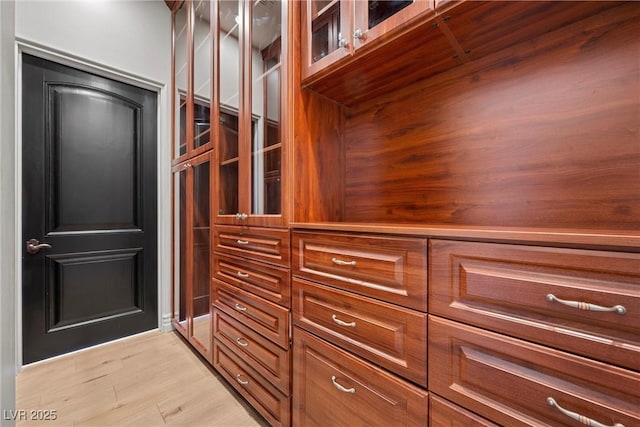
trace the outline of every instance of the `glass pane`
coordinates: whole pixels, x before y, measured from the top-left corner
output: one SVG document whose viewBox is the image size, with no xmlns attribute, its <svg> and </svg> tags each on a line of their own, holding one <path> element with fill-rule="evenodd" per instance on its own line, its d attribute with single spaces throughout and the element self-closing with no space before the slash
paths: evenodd
<svg viewBox="0 0 640 427">
<path fill-rule="evenodd" d="M 182 170 L 174 174 L 174 226 L 174 272 L 173 285 L 174 289 L 173 308 L 173 318 L 181 324 L 185 329 L 187 328 L 186 311 L 186 289 L 187 285 L 186 268 L 186 251 L 187 247 L 186 242 L 186 200 L 187 198 L 186 193 L 187 179 L 186 170 Z"/>
<path fill-rule="evenodd" d="M 175 14 L 175 88 L 176 92 L 175 97 L 174 114 L 175 119 L 174 140 L 174 157 L 178 157 L 186 153 L 186 97 L 188 80 L 187 53 L 187 15 L 186 11 L 187 7 L 184 6 Z"/>
<path fill-rule="evenodd" d="M 339 39 L 342 38 L 340 26 L 340 1 L 312 1 L 310 5 L 312 14 L 311 43 L 311 61 L 315 62 L 339 48 Z"/>
<path fill-rule="evenodd" d="M 238 139 L 238 114 L 240 102 L 240 51 L 238 38 L 239 34 L 241 3 L 237 1 L 219 1 L 219 8 L 220 43 L 219 50 L 219 90 L 220 94 L 219 153 L 219 215 L 234 215 L 239 212 L 238 207 L 238 164 L 239 160 Z"/>
<path fill-rule="evenodd" d="M 211 29 L 210 16 L 211 10 L 209 1 L 200 0 L 194 3 L 194 75 L 194 148 L 197 148 L 211 141 L 210 130 L 210 110 L 211 88 Z"/>
<path fill-rule="evenodd" d="M 210 163 L 206 161 L 193 167 L 193 246 L 193 285 L 192 289 L 193 337 L 198 341 L 209 350 L 211 339 L 210 296 L 209 292 L 210 286 L 210 243 L 209 239 L 210 233 Z"/>
<path fill-rule="evenodd" d="M 368 0 L 368 9 L 369 13 L 368 20 L 368 29 L 372 28 L 381 22 L 394 15 L 406 7 L 412 4 L 414 0 Z"/>
<path fill-rule="evenodd" d="M 252 2 L 252 26 L 251 30 L 252 50 L 251 74 L 252 78 L 252 191 L 252 214 L 280 214 L 281 210 L 281 138 L 280 126 L 281 108 L 281 61 L 282 5 L 281 1 L 261 2 Z"/>
</svg>

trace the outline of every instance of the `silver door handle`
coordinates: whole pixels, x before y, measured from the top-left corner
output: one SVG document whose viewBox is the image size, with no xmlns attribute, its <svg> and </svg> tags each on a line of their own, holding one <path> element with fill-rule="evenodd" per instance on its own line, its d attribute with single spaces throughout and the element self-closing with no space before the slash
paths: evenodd
<svg viewBox="0 0 640 427">
<path fill-rule="evenodd" d="M 32 254 L 37 254 L 40 250 L 41 249 L 51 249 L 52 247 L 50 244 L 44 243 L 41 244 L 37 239 L 31 239 L 26 242 L 26 249 L 27 253 Z"/>
</svg>

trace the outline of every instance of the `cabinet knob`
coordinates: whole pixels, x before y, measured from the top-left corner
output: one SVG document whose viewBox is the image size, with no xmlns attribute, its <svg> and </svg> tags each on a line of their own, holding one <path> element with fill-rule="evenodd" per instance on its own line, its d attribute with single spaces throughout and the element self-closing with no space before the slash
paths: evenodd
<svg viewBox="0 0 640 427">
<path fill-rule="evenodd" d="M 342 37 L 341 33 L 339 33 L 338 36 L 338 46 L 341 48 L 347 48 L 348 46 L 347 40 L 346 39 Z"/>
<path fill-rule="evenodd" d="M 357 28 L 354 32 L 353 36 L 355 39 L 362 40 L 364 37 L 364 35 L 361 29 L 359 28 Z"/>
</svg>

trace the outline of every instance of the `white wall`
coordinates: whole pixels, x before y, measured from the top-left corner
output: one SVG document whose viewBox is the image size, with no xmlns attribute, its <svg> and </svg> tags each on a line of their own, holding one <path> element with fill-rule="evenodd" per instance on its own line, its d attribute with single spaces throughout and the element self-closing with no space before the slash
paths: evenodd
<svg viewBox="0 0 640 427">
<path fill-rule="evenodd" d="M 15 184 L 15 166 L 14 123 L 15 98 L 14 89 L 15 85 L 14 74 L 14 3 L 9 1 L 0 1 L 0 273 L 0 415 L 0 426 L 11 426 L 16 424 L 10 420 L 3 420 L 5 411 L 15 410 L 15 375 L 16 369 L 15 354 L 15 250 L 16 236 L 14 212 Z"/>
<path fill-rule="evenodd" d="M 170 120 L 171 48 L 171 13 L 163 1 L 129 1 L 101 0 L 69 1 L 44 1 L 18 0 L 15 9 L 16 19 L 15 36 L 26 52 L 40 54 L 55 60 L 57 54 L 63 58 L 59 60 L 68 64 L 78 61 L 78 68 L 91 69 L 100 74 L 159 91 L 158 144 L 159 164 L 158 171 L 159 189 L 158 193 L 159 245 L 159 281 L 158 288 L 160 296 L 159 312 L 164 329 L 170 328 L 171 223 Z M 53 57 L 47 56 L 47 52 L 54 52 Z"/>
</svg>

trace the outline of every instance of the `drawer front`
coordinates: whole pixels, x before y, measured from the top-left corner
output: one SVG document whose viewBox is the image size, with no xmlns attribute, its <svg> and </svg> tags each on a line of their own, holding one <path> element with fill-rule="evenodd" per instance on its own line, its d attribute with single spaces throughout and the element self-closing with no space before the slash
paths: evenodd
<svg viewBox="0 0 640 427">
<path fill-rule="evenodd" d="M 215 285 L 214 300 L 215 307 L 225 312 L 258 333 L 269 339 L 280 346 L 285 350 L 289 348 L 289 311 L 286 309 L 222 282 L 214 280 Z"/>
<path fill-rule="evenodd" d="M 427 239 L 379 237 L 342 234 L 294 232 L 292 242 L 294 275 L 318 282 L 422 311 L 427 311 Z"/>
<path fill-rule="evenodd" d="M 319 285 L 312 284 L 295 278 L 293 285 L 294 298 L 293 311 L 295 324 L 314 333 L 337 345 L 355 353 L 424 387 L 427 387 L 427 315 L 422 313 Z"/>
<path fill-rule="evenodd" d="M 289 395 L 290 389 L 290 352 L 281 348 L 217 309 L 214 312 L 214 337 L 227 346 L 231 351 L 251 365 L 259 374 L 273 384 L 285 395 Z"/>
<path fill-rule="evenodd" d="M 621 368 L 454 322 L 430 316 L 429 321 L 429 390 L 501 425 L 557 426 L 561 425 L 574 426 L 579 424 L 569 417 L 569 412 L 608 425 L 620 423 L 627 427 L 640 425 L 640 373 Z"/>
<path fill-rule="evenodd" d="M 290 426 L 291 401 L 273 386 L 263 379 L 248 365 L 222 344 L 214 339 L 213 356 L 214 367 L 272 426 Z"/>
<path fill-rule="evenodd" d="M 406 382 L 331 345 L 295 327 L 294 347 L 293 425 L 301 427 L 352 426 L 427 426 L 428 418 L 428 397 L 427 392 Z"/>
<path fill-rule="evenodd" d="M 429 427 L 497 427 L 499 426 L 474 414 L 444 399 L 442 399 L 431 393 L 429 396 Z"/>
<path fill-rule="evenodd" d="M 511 335 L 640 371 L 640 254 L 534 247 L 499 244 L 443 241 L 433 240 L 430 244 L 430 313 Z M 624 307 L 624 313 L 613 311 L 588 311 L 594 305 L 605 308 Z"/>
<path fill-rule="evenodd" d="M 238 287 L 261 297 L 267 300 L 286 307 L 290 307 L 290 270 L 266 264 L 226 255 L 218 253 L 214 257 L 214 277 L 220 280 L 234 285 Z"/>
<path fill-rule="evenodd" d="M 290 264 L 290 247 L 289 230 L 269 229 L 265 228 L 215 225 L 214 230 L 214 237 L 215 251 L 243 257 L 275 264 L 288 268 Z"/>
</svg>

